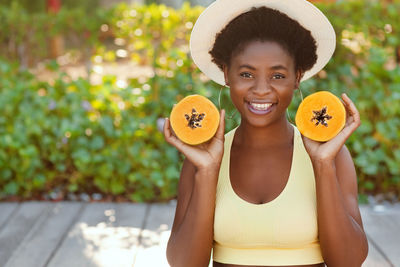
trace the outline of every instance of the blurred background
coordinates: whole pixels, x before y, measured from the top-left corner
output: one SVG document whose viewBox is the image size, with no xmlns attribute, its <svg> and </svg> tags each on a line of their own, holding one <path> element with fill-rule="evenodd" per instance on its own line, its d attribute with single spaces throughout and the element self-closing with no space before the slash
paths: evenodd
<svg viewBox="0 0 400 267">
<path fill-rule="evenodd" d="M 27 0 L 0 0 L 0 200 L 68 200 L 134 202 L 164 202 L 175 198 L 182 160 L 182 156 L 171 146 L 166 143 L 159 129 L 163 118 L 168 116 L 173 105 L 186 95 L 197 93 L 207 96 L 220 108 L 226 109 L 228 114 L 234 113 L 228 90 L 223 90 L 219 101 L 220 87 L 205 77 L 192 62 L 189 50 L 189 36 L 196 19 L 210 0 L 185 1 L 181 0 L 150 1 L 62 0 L 33 1 Z M 337 35 L 337 49 L 332 59 L 323 71 L 300 86 L 304 96 L 319 90 L 330 90 L 338 96 L 344 91 L 354 101 L 361 114 L 362 124 L 346 143 L 352 154 L 358 175 L 360 202 L 377 201 L 399 201 L 400 184 L 400 21 L 398 16 L 400 0 L 340 0 L 334 1 L 312 1 L 326 14 L 333 24 Z M 296 93 L 289 109 L 289 120 L 293 122 L 301 97 Z M 238 115 L 227 121 L 226 132 L 239 124 L 240 119 Z"/>
</svg>

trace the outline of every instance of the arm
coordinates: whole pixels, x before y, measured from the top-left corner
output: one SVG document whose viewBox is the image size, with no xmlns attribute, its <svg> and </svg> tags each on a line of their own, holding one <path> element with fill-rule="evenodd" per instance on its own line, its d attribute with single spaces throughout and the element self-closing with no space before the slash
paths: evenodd
<svg viewBox="0 0 400 267">
<path fill-rule="evenodd" d="M 359 113 L 351 100 L 344 94 L 342 94 L 343 103 L 347 111 L 346 125 L 339 134 L 332 139 L 324 143 L 316 142 L 305 137 L 302 138 L 307 151 L 310 156 L 313 166 L 316 184 L 318 222 L 319 236 L 321 248 L 324 260 L 329 267 L 359 267 L 365 259 L 368 253 L 368 242 L 363 227 L 357 200 L 357 178 L 353 161 L 349 152 L 344 143 L 352 133 L 358 128 L 361 123 Z"/>
<path fill-rule="evenodd" d="M 208 266 L 213 242 L 213 229 L 215 205 L 216 191 L 220 165 L 222 160 L 224 145 L 224 132 L 225 126 L 224 119 L 225 111 L 221 110 L 220 124 L 216 134 L 209 142 L 195 146 L 190 146 L 183 143 L 174 135 L 167 119 L 164 128 L 164 134 L 166 141 L 174 146 L 186 156 L 181 173 L 179 184 L 177 206 L 173 225 L 170 238 L 167 245 L 167 260 L 172 267 L 184 267 L 188 266 L 199 267 L 203 267 Z"/>
<path fill-rule="evenodd" d="M 367 256 L 368 252 L 368 242 L 363 227 L 357 199 L 357 178 L 353 162 L 350 153 L 344 145 L 334 160 L 322 160 L 324 161 L 313 160 L 313 164 L 316 182 L 318 223 L 319 236 L 323 257 L 326 263 L 329 267 L 342 266 L 360 266 Z"/>
<path fill-rule="evenodd" d="M 178 200 L 174 222 L 167 248 L 167 258 L 170 265 L 174 267 L 187 266 L 208 266 L 212 247 L 216 186 L 218 175 L 218 171 L 205 172 L 207 171 L 196 171 L 194 167 L 190 162 L 185 160 L 180 181 L 178 192 Z"/>
</svg>

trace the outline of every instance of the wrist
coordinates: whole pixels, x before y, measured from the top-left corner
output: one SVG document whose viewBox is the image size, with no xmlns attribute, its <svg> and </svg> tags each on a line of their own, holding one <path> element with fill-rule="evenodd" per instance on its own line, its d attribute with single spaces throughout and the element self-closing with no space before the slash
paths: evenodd
<svg viewBox="0 0 400 267">
<path fill-rule="evenodd" d="M 321 157 L 310 157 L 312 164 L 315 165 L 313 164 L 320 165 L 324 165 L 328 166 L 329 165 L 334 164 L 335 158 Z"/>
<path fill-rule="evenodd" d="M 202 182 L 200 183 L 204 183 L 204 181 L 211 181 L 213 185 L 218 179 L 219 173 L 219 165 L 218 168 L 215 166 L 208 166 L 210 167 L 197 168 L 196 171 L 195 176 L 195 180 L 200 181 Z"/>
<path fill-rule="evenodd" d="M 315 159 L 311 159 L 312 165 L 314 169 L 314 171 L 319 171 L 328 169 L 332 168 L 335 169 L 335 163 L 334 159 L 329 159 L 313 158 Z"/>
<path fill-rule="evenodd" d="M 219 175 L 220 164 L 212 164 L 214 165 L 203 166 L 197 167 L 196 170 L 196 174 L 203 175 Z"/>
<path fill-rule="evenodd" d="M 196 165 L 196 172 L 207 173 L 211 173 L 215 172 L 219 173 L 219 170 L 221 165 L 221 161 L 217 160 L 215 161 L 211 161 L 210 159 L 210 162 L 204 162 L 206 163 Z"/>
</svg>

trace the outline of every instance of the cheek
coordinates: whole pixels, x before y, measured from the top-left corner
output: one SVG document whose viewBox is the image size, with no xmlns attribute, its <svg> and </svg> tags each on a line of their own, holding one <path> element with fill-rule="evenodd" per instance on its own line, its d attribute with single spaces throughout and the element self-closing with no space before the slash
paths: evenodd
<svg viewBox="0 0 400 267">
<path fill-rule="evenodd" d="M 241 88 L 236 85 L 235 88 L 230 87 L 230 95 L 232 103 L 234 104 L 236 108 L 240 110 L 243 105 L 244 100 L 246 96 L 247 90 L 243 87 Z"/>
<path fill-rule="evenodd" d="M 288 107 L 292 101 L 294 88 L 289 87 L 275 87 L 275 94 L 277 98 L 278 104 L 277 108 L 281 111 L 285 111 Z"/>
<path fill-rule="evenodd" d="M 287 89 L 281 93 L 281 97 L 280 101 L 283 107 L 284 106 L 286 108 L 289 106 L 292 101 L 294 90 L 295 89 Z"/>
</svg>

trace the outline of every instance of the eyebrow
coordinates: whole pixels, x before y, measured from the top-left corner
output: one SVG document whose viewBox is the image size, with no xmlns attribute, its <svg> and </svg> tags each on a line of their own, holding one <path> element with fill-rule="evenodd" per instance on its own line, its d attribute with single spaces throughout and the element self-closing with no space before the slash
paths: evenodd
<svg viewBox="0 0 400 267">
<path fill-rule="evenodd" d="M 252 70 L 256 70 L 256 68 L 250 65 L 246 64 L 243 64 L 239 66 L 239 70 L 241 68 L 247 68 Z M 271 69 L 273 70 L 277 70 L 281 69 L 288 70 L 285 66 L 281 65 L 274 65 L 276 66 L 272 66 Z"/>
</svg>

